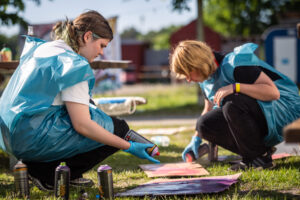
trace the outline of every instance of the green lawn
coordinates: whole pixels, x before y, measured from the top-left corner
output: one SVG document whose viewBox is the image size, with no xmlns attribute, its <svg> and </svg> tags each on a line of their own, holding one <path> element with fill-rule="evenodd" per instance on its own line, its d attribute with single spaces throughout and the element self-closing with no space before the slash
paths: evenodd
<svg viewBox="0 0 300 200">
<path fill-rule="evenodd" d="M 276 167 L 271 170 L 264 170 L 260 171 L 254 170 L 248 170 L 243 173 L 237 185 L 233 185 L 229 190 L 218 194 L 200 195 L 189 197 L 163 197 L 157 199 L 250 199 L 300 199 L 300 156 L 280 160 L 276 160 Z M 137 166 L 140 164 L 146 164 L 150 162 L 142 160 L 124 152 L 120 151 L 101 163 L 110 165 L 113 169 L 114 191 L 119 192 L 124 191 L 135 187 L 152 179 L 147 177 L 145 173 Z M 172 113 L 170 101 L 176 109 L 185 108 L 185 99 L 195 108 L 200 109 L 196 102 L 197 100 L 195 93 L 197 88 L 193 87 L 187 88 L 180 86 L 175 89 L 169 89 L 163 92 L 159 91 L 153 91 L 148 94 L 144 94 L 148 99 L 148 104 L 143 108 L 145 113 L 152 113 L 154 115 L 160 112 L 160 106 Z M 160 147 L 161 155 L 157 158 L 163 163 L 171 163 L 181 161 L 181 153 L 184 148 L 189 142 L 194 131 L 187 131 L 170 136 L 170 145 L 167 147 Z M 8 163 L 6 155 L 3 152 L 0 156 L 0 199 L 15 199 L 14 192 L 13 177 L 10 170 L 5 167 Z M 232 174 L 236 174 L 226 169 L 231 165 L 221 162 L 209 164 L 204 159 L 197 160 L 208 170 L 211 176 L 219 176 Z M 79 199 L 80 190 L 85 189 L 89 196 L 89 199 L 94 199 L 98 193 L 97 185 L 90 188 L 71 188 L 70 199 Z M 35 187 L 31 185 L 31 199 L 55 199 L 53 193 L 40 191 Z M 97 184 L 97 178 L 96 170 L 98 166 L 94 166 L 96 167 L 83 175 L 87 178 L 90 178 Z M 232 155 L 229 151 L 219 148 L 219 155 Z M 158 96 L 165 98 L 171 101 L 159 100 Z M 136 130 L 144 126 L 133 126 L 132 128 Z M 170 91 L 172 98 L 164 96 Z M 173 101 L 174 96 L 178 97 L 177 101 Z M 116 198 L 119 199 L 136 199 L 134 198 Z M 157 103 L 153 103 L 157 98 Z M 147 197 L 143 199 L 152 199 Z M 185 112 L 190 113 L 190 111 Z"/>
</svg>

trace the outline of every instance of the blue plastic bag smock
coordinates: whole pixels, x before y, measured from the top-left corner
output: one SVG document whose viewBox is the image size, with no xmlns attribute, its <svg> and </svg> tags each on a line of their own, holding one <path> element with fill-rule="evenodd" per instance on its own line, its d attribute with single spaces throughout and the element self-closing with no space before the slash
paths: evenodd
<svg viewBox="0 0 300 200">
<path fill-rule="evenodd" d="M 6 151 L 15 155 L 18 159 L 22 159 L 28 161 L 38 161 L 43 162 L 61 159 L 71 157 L 77 154 L 87 152 L 103 145 L 102 144 L 87 138 L 76 132 L 73 128 L 65 106 L 53 106 L 52 103 L 57 94 L 61 91 L 82 81 L 88 81 L 90 92 L 94 84 L 94 75 L 87 60 L 73 51 L 65 50 L 56 55 L 48 57 L 35 57 L 34 52 L 39 46 L 46 42 L 36 38 L 27 37 L 18 67 L 11 78 L 0 100 L 0 143 L 0 147 Z M 112 133 L 114 129 L 111 118 L 103 112 L 91 104 L 89 108 L 91 119 Z"/>
<path fill-rule="evenodd" d="M 207 80 L 199 84 L 202 90 L 210 102 L 213 102 L 214 96 L 218 89 L 224 86 L 235 83 L 234 76 L 233 77 L 234 68 L 238 66 L 248 67 L 255 66 L 260 66 L 279 75 L 282 78 L 275 81 L 274 82 L 280 93 L 280 99 L 271 101 L 263 101 L 257 100 L 265 116 L 268 127 L 268 135 L 264 138 L 266 145 L 271 146 L 278 144 L 283 140 L 282 134 L 282 130 L 284 126 L 300 117 L 300 99 L 297 86 L 286 76 L 258 58 L 254 53 L 255 50 L 258 46 L 252 43 L 248 43 L 234 49 L 234 51 L 226 55 L 216 72 Z M 249 134 L 249 140 L 251 137 Z"/>
</svg>

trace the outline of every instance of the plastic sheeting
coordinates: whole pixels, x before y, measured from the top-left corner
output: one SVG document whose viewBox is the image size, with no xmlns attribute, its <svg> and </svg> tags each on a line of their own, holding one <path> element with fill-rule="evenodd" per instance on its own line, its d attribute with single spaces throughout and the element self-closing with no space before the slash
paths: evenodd
<svg viewBox="0 0 300 200">
<path fill-rule="evenodd" d="M 45 162 L 70 157 L 74 155 L 92 150 L 104 144 L 102 144 L 87 138 L 76 132 L 73 128 L 65 106 L 52 106 L 52 102 L 59 92 L 71 86 L 83 81 L 88 81 L 90 92 L 94 84 L 94 75 L 87 60 L 83 57 L 70 50 L 64 49 L 57 47 L 51 49 L 58 54 L 51 53 L 51 56 L 45 56 L 41 57 L 35 54 L 36 49 L 47 42 L 36 38 L 27 37 L 20 61 L 20 64 L 11 78 L 0 100 L 0 124 L 1 130 L 0 144 L 2 149 L 15 155 L 18 159 L 22 159 L 28 161 L 41 161 Z M 110 132 L 114 131 L 112 120 L 109 116 L 94 106 L 90 105 L 90 109 L 91 119 L 95 121 Z"/>
<path fill-rule="evenodd" d="M 283 140 L 282 133 L 282 129 L 284 126 L 300 117 L 300 102 L 299 91 L 296 85 L 289 78 L 258 58 L 254 53 L 254 52 L 258 46 L 252 43 L 248 43 L 235 48 L 233 52 L 226 55 L 216 72 L 207 80 L 199 84 L 209 101 L 213 102 L 214 96 L 218 89 L 224 86 L 235 83 L 233 73 L 235 67 L 240 66 L 246 67 L 253 66 L 260 66 L 270 71 L 275 73 L 281 77 L 274 82 L 280 92 L 280 99 L 271 101 L 263 101 L 257 100 L 265 115 L 268 127 L 268 134 L 265 138 L 265 141 L 268 146 L 273 146 L 279 143 Z"/>
</svg>

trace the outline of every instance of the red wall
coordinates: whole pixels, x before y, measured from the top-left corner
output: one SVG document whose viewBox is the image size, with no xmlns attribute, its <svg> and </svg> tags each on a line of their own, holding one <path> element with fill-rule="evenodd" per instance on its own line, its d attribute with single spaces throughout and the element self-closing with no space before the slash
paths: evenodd
<svg viewBox="0 0 300 200">
<path fill-rule="evenodd" d="M 195 40 L 197 35 L 196 22 L 196 20 L 195 20 L 183 27 L 176 32 L 171 35 L 170 39 L 170 43 L 172 48 L 176 46 L 180 41 L 185 40 Z M 205 41 L 213 50 L 220 51 L 221 49 L 221 39 L 222 41 L 221 35 L 217 33 L 210 28 L 206 26 L 204 26 L 204 31 Z"/>
<path fill-rule="evenodd" d="M 130 60 L 132 61 L 131 64 L 134 68 L 135 66 L 135 71 L 138 72 L 141 70 L 141 67 L 144 63 L 144 53 L 147 47 L 147 45 L 142 43 L 140 44 L 122 44 L 121 48 L 122 50 L 122 60 Z"/>
</svg>

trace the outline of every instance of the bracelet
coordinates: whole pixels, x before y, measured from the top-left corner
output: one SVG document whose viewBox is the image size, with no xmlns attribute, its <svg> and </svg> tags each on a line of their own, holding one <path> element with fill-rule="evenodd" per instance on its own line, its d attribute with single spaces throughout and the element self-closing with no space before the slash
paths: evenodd
<svg viewBox="0 0 300 200">
<path fill-rule="evenodd" d="M 240 92 L 240 83 L 235 83 L 235 92 L 238 93 Z"/>
<path fill-rule="evenodd" d="M 237 92 L 236 91 L 236 85 L 234 84 L 232 84 L 233 89 L 233 93 Z"/>
</svg>

